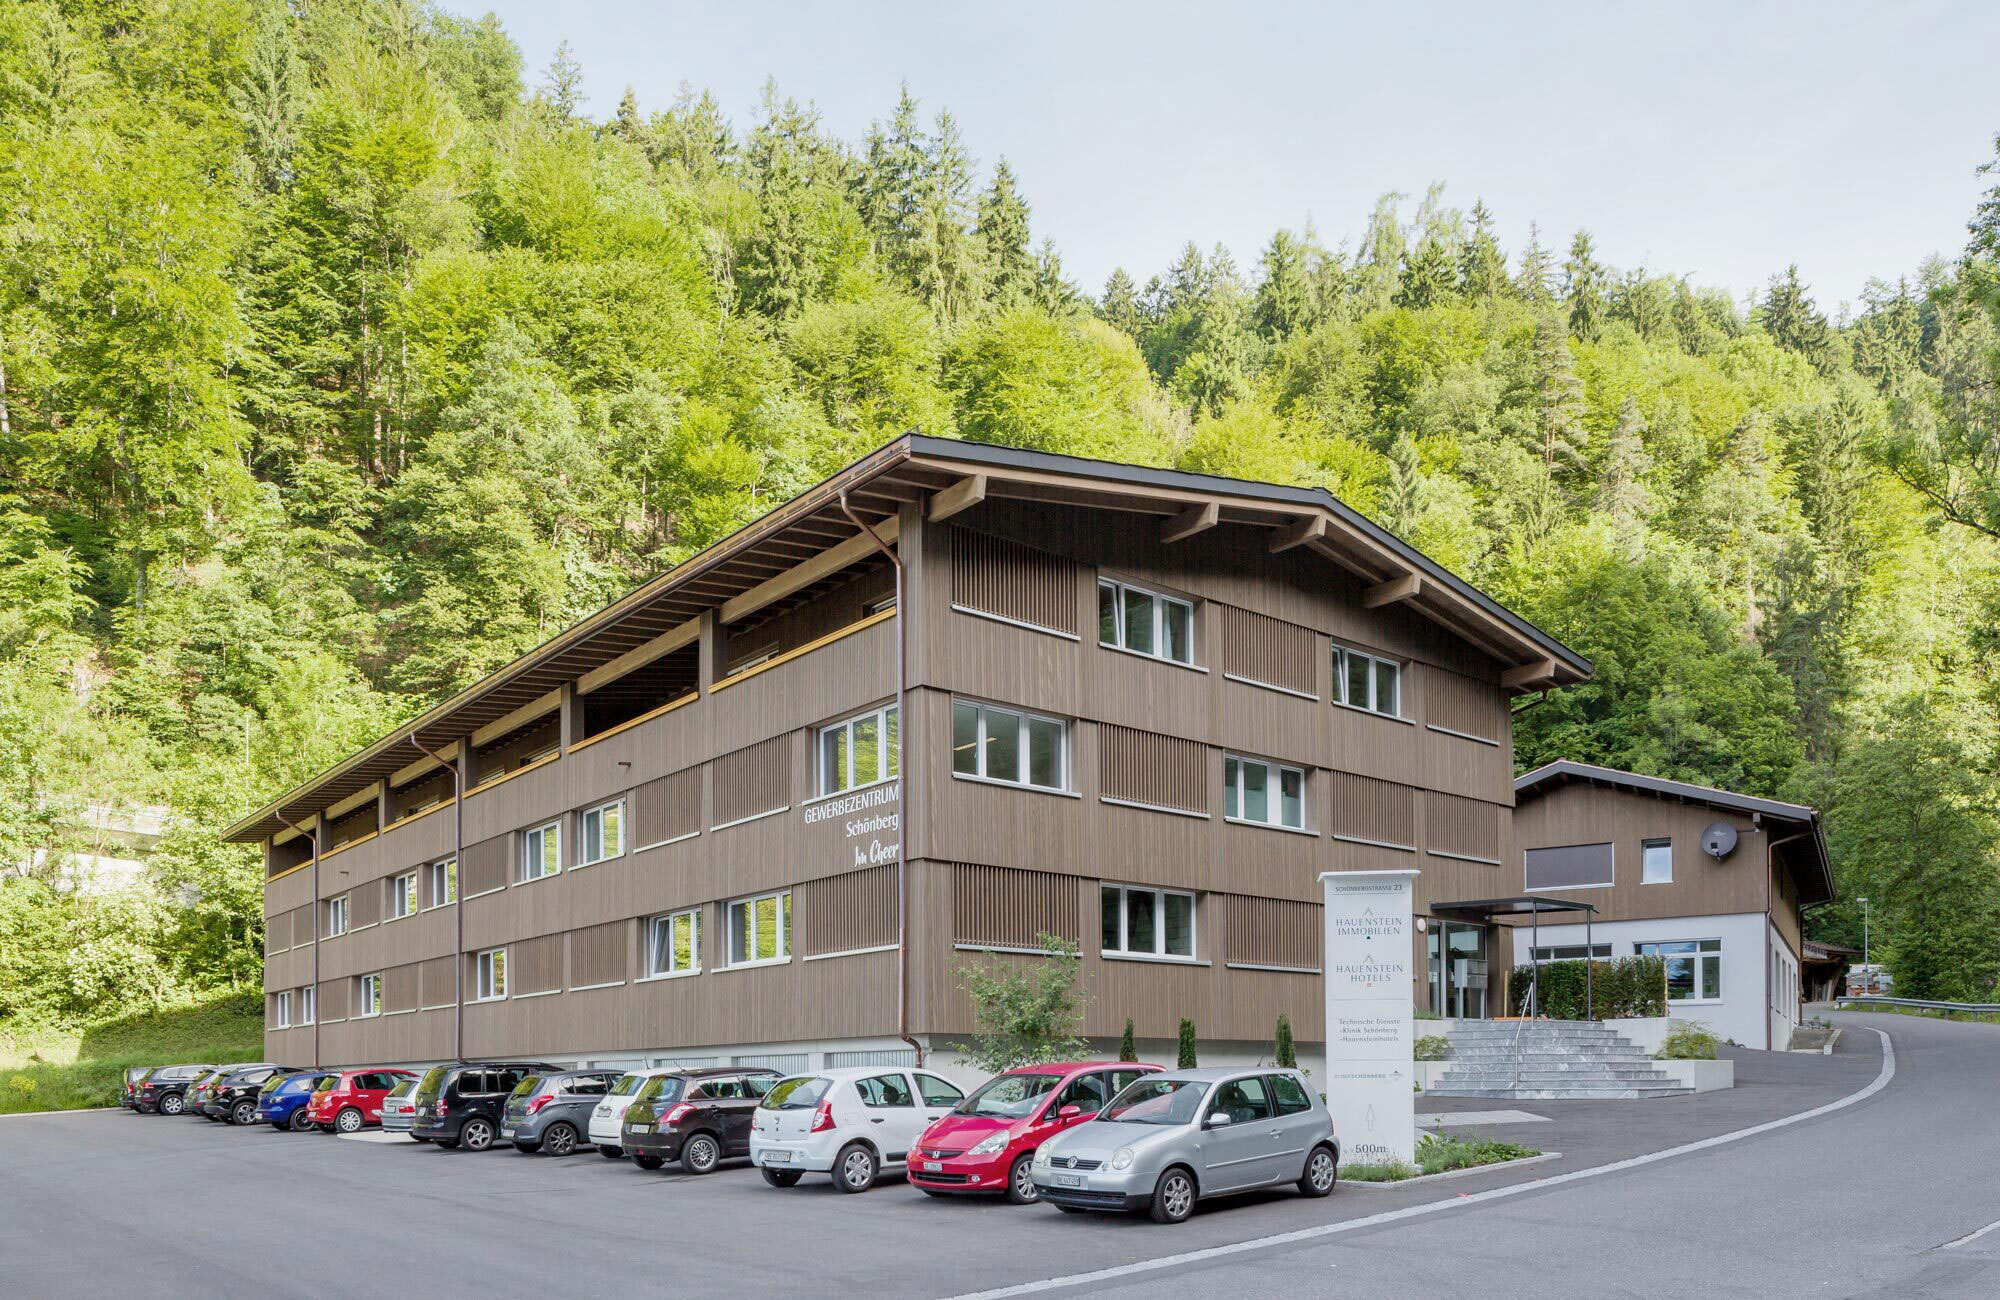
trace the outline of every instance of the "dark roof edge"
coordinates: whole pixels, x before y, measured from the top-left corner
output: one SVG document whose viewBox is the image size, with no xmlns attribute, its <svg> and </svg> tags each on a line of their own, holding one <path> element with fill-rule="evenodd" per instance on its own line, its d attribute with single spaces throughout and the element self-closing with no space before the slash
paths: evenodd
<svg viewBox="0 0 2000 1300">
<path fill-rule="evenodd" d="M 1557 760 L 1516 778 L 1514 788 L 1517 796 L 1539 792 L 1541 786 L 1563 778 L 1591 780 L 1650 793 L 1801 822 L 1818 822 L 1818 813 L 1814 808 L 1719 789 L 1567 760 Z"/>
</svg>

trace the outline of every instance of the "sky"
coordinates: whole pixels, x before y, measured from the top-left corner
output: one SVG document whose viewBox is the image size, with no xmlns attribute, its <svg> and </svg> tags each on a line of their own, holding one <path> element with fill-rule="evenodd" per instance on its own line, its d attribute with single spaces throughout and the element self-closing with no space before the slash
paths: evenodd
<svg viewBox="0 0 2000 1300">
<path fill-rule="evenodd" d="M 1053 238 L 1072 278 L 1094 292 L 1120 264 L 1141 281 L 1165 268 L 1185 242 L 1227 245 L 1246 269 L 1276 228 L 1313 225 L 1326 242 L 1355 244 L 1378 195 L 1406 193 L 1406 214 L 1435 182 L 1455 207 L 1486 200 L 1511 258 L 1537 222 L 1545 244 L 1564 249 L 1578 227 L 1592 232 L 1603 262 L 1680 275 L 1743 297 L 1795 262 L 1823 309 L 1855 303 L 1869 279 L 1913 273 L 1927 256 L 1958 253 L 2000 131 L 2000 3 L 1797 4 L 1447 3 L 1303 4 L 1009 0 L 1008 4 L 649 3 L 645 0 L 442 0 L 454 12 L 496 14 L 522 49 L 531 87 L 565 39 L 584 68 L 588 115 L 608 118 L 629 85 L 648 114 L 668 106 L 682 82 L 713 91 L 740 130 L 749 127 L 767 77 L 786 95 L 817 104 L 829 129 L 857 144 L 872 121 L 886 119 L 905 80 L 927 115 L 948 107 L 984 173 L 1004 154 L 1033 206 L 1035 240 Z"/>
</svg>

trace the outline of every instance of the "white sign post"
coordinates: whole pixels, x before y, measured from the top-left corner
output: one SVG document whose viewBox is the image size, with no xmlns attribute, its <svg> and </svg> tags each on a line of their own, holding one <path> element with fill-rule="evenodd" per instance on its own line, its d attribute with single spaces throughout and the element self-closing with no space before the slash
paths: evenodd
<svg viewBox="0 0 2000 1300">
<path fill-rule="evenodd" d="M 1416 869 L 1321 873 L 1324 898 L 1324 969 L 1326 1025 L 1326 1095 L 1344 1165 L 1414 1160 L 1415 1126 L 1413 1047 L 1413 898 Z"/>
</svg>

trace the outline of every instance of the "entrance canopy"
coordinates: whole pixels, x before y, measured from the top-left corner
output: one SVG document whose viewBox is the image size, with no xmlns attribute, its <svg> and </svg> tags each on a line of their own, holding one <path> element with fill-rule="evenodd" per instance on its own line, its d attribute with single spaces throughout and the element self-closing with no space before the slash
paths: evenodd
<svg viewBox="0 0 2000 1300">
<path fill-rule="evenodd" d="M 1427 909 L 1430 914 L 1444 919 L 1488 921 L 1505 916 L 1537 916 L 1543 912 L 1560 912 L 1579 911 L 1594 914 L 1597 909 L 1590 903 L 1551 897 L 1520 896 L 1504 898 L 1437 903 L 1431 904 Z"/>
</svg>

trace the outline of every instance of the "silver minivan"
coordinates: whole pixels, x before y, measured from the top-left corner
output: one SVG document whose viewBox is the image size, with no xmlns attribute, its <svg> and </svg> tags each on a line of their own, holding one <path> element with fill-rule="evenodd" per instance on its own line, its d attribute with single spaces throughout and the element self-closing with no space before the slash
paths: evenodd
<svg viewBox="0 0 2000 1300">
<path fill-rule="evenodd" d="M 1305 1196 L 1323 1197 L 1334 1191 L 1339 1149 L 1328 1110 L 1298 1070 L 1268 1068 L 1210 1068 L 1146 1075 L 1123 1090 L 1093 1119 L 1046 1141 L 1036 1152 L 1031 1174 L 1042 1199 L 1067 1213 L 1147 1209 L 1156 1222 L 1177 1223 L 1189 1218 L 1198 1199 L 1294 1183 Z"/>
</svg>

